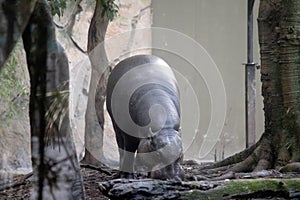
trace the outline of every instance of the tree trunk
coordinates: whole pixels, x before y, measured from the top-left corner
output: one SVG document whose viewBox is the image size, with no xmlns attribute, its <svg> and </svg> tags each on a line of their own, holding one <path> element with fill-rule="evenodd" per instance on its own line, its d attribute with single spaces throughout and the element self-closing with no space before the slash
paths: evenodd
<svg viewBox="0 0 300 200">
<path fill-rule="evenodd" d="M 299 13 L 300 7 L 300 2 L 296 0 L 278 0 L 274 1 L 268 0 L 261 0 L 259 12 L 259 38 L 261 50 L 261 63 L 262 67 L 261 71 L 262 81 L 262 94 L 264 98 L 265 124 L 265 132 L 262 138 L 262 143 L 260 146 L 259 161 L 257 165 L 257 169 L 279 168 L 290 162 L 295 162 L 300 161 L 300 142 L 299 138 L 300 134 L 299 124 L 300 98 L 299 99 L 300 76 L 299 72 L 300 68 L 300 17 Z"/>
<path fill-rule="evenodd" d="M 8 1 L 0 0 L 0 31 L 1 29 L 0 36 L 0 72 L 2 67 L 7 59 L 18 39 L 22 34 L 25 27 L 35 6 L 36 0 L 26 0 L 12 1 Z"/>
<path fill-rule="evenodd" d="M 104 42 L 106 32 L 109 21 L 106 15 L 102 16 L 103 8 L 101 2 L 103 0 L 97 0 L 95 9 L 93 17 L 90 25 L 88 37 L 88 48 L 89 57 L 91 62 L 92 70 L 92 74 L 90 84 L 88 99 L 87 109 L 86 113 L 85 144 L 85 156 L 83 162 L 96 165 L 99 164 L 99 159 L 104 159 L 103 150 L 103 138 L 104 116 L 104 106 L 106 91 L 106 83 L 108 78 L 109 70 L 108 65 L 108 61 L 105 49 Z"/>
<path fill-rule="evenodd" d="M 300 86 L 300 0 L 260 0 L 259 16 L 258 21 L 260 49 L 261 49 L 261 70 L 262 92 L 264 99 L 265 125 L 265 132 L 256 144 L 242 152 L 213 165 L 209 168 L 219 167 L 234 164 L 229 169 L 221 168 L 230 171 L 240 172 L 243 171 L 257 171 L 265 169 L 286 169 L 299 171 L 299 167 L 300 153 Z M 287 163 L 289 167 L 284 167 Z M 288 164 L 293 162 L 295 164 Z"/>
<path fill-rule="evenodd" d="M 29 110 L 31 130 L 31 145 L 33 169 L 36 181 L 33 196 L 34 199 L 84 199 L 83 186 L 74 144 L 70 129 L 69 114 L 69 71 L 68 60 L 62 47 L 56 40 L 54 27 L 50 10 L 45 0 L 38 0 L 28 24 L 23 34 L 23 39 L 27 60 L 30 77 L 31 89 Z"/>
<path fill-rule="evenodd" d="M 299 82 L 300 56 L 299 52 L 300 42 L 299 38 L 300 28 L 300 16 L 298 12 L 300 8 L 300 2 L 296 0 L 288 0 L 266 1 L 261 1 L 260 7 L 259 24 L 259 34 L 261 50 L 261 58 L 262 70 L 261 72 L 263 85 L 262 92 L 264 98 L 265 124 L 265 135 L 268 135 L 271 147 L 269 147 L 272 157 L 269 167 L 276 168 L 280 167 L 286 164 L 290 161 L 294 162 L 299 161 L 299 150 L 300 146 L 299 135 L 299 89 L 300 85 Z"/>
</svg>

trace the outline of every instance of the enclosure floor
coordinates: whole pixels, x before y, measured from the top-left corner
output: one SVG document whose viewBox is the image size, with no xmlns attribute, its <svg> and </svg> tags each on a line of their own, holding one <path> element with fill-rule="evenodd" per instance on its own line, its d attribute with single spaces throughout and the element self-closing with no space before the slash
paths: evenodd
<svg viewBox="0 0 300 200">
<path fill-rule="evenodd" d="M 28 175 L 23 175 L 9 176 L 12 178 L 8 179 L 6 175 L 0 174 L 0 200 L 30 200 L 31 190 L 33 185 L 31 181 L 32 177 L 28 178 Z M 108 181 L 112 179 L 112 177 L 105 174 L 97 170 L 92 169 L 88 168 L 82 168 L 81 171 L 83 178 L 85 193 L 87 200 L 108 200 L 109 198 L 103 195 L 100 191 L 97 183 L 102 182 Z M 197 164 L 193 161 L 185 161 L 183 165 L 182 165 L 185 172 L 186 180 L 184 181 L 190 181 L 195 178 L 200 179 L 204 178 L 201 173 L 200 169 L 203 164 Z M 280 174 L 276 173 L 264 178 L 300 178 L 300 173 L 292 173 Z M 251 177 L 256 179 L 255 174 L 247 173 L 236 173 L 236 179 L 244 175 L 247 179 Z M 11 181 L 3 183 L 5 179 Z M 277 198 L 272 199 L 285 199 L 283 198 L 275 197 Z M 3 189 L 7 187 L 9 189 Z"/>
<path fill-rule="evenodd" d="M 6 185 L 11 184 L 15 185 L 14 187 L 3 191 L 0 191 L 0 200 L 29 200 L 30 198 L 30 193 L 32 186 L 32 182 L 28 179 L 24 181 L 23 180 L 25 176 L 26 175 L 19 175 L 12 178 L 9 183 L 6 183 Z M 108 198 L 101 194 L 101 193 L 97 187 L 95 183 L 108 180 L 105 174 L 102 174 L 102 173 L 98 171 L 85 168 L 82 168 L 81 170 L 83 177 L 85 190 L 86 198 L 88 200 L 106 200 L 110 199 Z M 4 187 L 5 185 L 5 184 L 0 182 L 0 188 Z M 16 183 L 23 183 L 19 185 L 14 184 Z"/>
</svg>

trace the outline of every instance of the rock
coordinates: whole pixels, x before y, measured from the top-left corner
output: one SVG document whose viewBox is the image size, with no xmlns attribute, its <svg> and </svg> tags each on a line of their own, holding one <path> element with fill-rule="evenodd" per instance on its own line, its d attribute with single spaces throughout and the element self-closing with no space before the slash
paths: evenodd
<svg viewBox="0 0 300 200">
<path fill-rule="evenodd" d="M 90 21 L 92 17 L 94 9 L 93 1 L 83 0 L 78 5 L 79 0 L 74 1 L 68 1 L 68 7 L 61 18 L 54 17 L 54 21 L 57 27 L 56 36 L 64 48 L 69 59 L 70 73 L 70 119 L 71 127 L 75 142 L 78 157 L 81 159 L 84 154 L 85 115 L 91 74 L 91 65 L 86 53 L 87 45 L 87 37 Z M 22 172 L 26 173 L 31 170 L 30 139 L 30 130 L 28 114 L 28 99 L 29 91 L 27 88 L 24 95 L 19 96 L 16 101 L 18 105 L 17 114 L 9 122 L 1 120 L 0 127 L 0 169 Z M 120 15 L 117 19 L 110 23 L 107 34 L 107 39 L 116 36 L 122 32 L 131 30 L 132 28 L 151 27 L 151 15 L 150 8 L 140 12 L 144 8 L 150 6 L 151 0 L 141 0 L 137 1 L 129 0 L 124 0 L 120 6 Z M 118 149 L 115 140 L 114 132 L 109 118 L 106 112 L 106 117 L 104 139 L 104 152 L 111 160 L 107 162 L 110 166 L 115 166 L 118 161 Z M 26 12 L 31 12 L 35 1 L 24 0 L 20 0 L 19 6 L 15 8 L 23 10 L 16 16 L 17 24 L 23 25 L 16 30 L 23 30 L 25 26 L 24 23 L 28 20 L 30 15 Z M 123 40 L 122 46 L 108 45 L 106 48 L 109 54 L 111 60 L 119 56 L 120 50 L 127 50 L 131 43 L 127 40 Z M 22 67 L 23 75 L 18 76 L 16 80 L 24 80 L 23 86 L 28 88 L 29 80 L 24 53 L 22 56 L 18 55 Z M 72 11 L 77 8 L 73 29 L 66 28 L 71 24 Z M 151 34 L 148 39 L 142 38 L 134 38 L 134 41 L 138 43 L 146 42 L 151 44 Z M 2 102 L 3 98 L 0 98 L 0 114 L 8 106 L 8 102 Z M 0 28 L 4 30 L 7 26 L 6 18 L 0 17 Z M 8 52 L 0 52 L 0 63 L 2 63 Z M 13 44 L 21 33 L 19 32 L 10 44 Z M 7 44 L 1 42 L 5 36 L 0 34 L 0 44 Z M 147 50 L 142 52 L 151 53 Z M 0 4 L 5 1 L 0 0 Z M 135 26 L 131 26 L 133 21 Z M 133 18 L 138 15 L 138 18 Z M 24 48 L 21 45 L 20 49 Z M 134 53 L 141 53 L 140 51 Z"/>
<path fill-rule="evenodd" d="M 30 138 L 29 111 L 28 107 L 29 103 L 29 77 L 26 64 L 25 52 L 24 52 L 22 43 L 20 41 L 16 46 L 5 66 L 6 68 L 1 71 L 4 73 L 8 71 L 12 73 L 10 78 L 2 75 L 0 85 L 1 90 L 0 97 L 0 171 L 4 171 L 10 173 L 28 173 L 31 169 Z"/>
<path fill-rule="evenodd" d="M 241 180 L 205 181 L 191 181 L 187 182 L 171 181 L 165 181 L 150 179 L 141 179 L 137 180 L 129 179 L 116 179 L 99 183 L 98 184 L 100 191 L 111 199 L 211 199 L 215 200 L 222 199 L 268 199 L 272 198 L 281 199 L 296 199 L 300 197 L 299 179 L 253 179 Z"/>
<path fill-rule="evenodd" d="M 196 182 L 195 181 L 187 182 L 182 182 L 174 180 L 168 180 L 166 181 L 154 179 L 114 179 L 114 180 L 98 183 L 99 188 L 102 193 L 105 194 L 112 199 L 170 199 L 179 198 L 183 191 L 195 190 L 199 190 L 203 191 L 211 189 L 217 186 L 217 184 L 209 182 L 204 181 L 200 181 Z"/>
</svg>

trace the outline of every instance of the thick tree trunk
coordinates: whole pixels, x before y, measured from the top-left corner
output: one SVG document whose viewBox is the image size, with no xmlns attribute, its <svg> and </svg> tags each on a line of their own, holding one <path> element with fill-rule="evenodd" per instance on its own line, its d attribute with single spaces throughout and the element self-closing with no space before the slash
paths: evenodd
<svg viewBox="0 0 300 200">
<path fill-rule="evenodd" d="M 97 0 L 95 9 L 93 17 L 90 25 L 88 37 L 88 49 L 89 57 L 91 62 L 92 70 L 92 74 L 90 84 L 89 92 L 87 109 L 86 113 L 85 144 L 85 156 L 83 162 L 92 164 L 96 165 L 99 164 L 99 159 L 104 159 L 103 150 L 103 139 L 104 117 L 104 106 L 106 91 L 106 84 L 109 72 L 107 65 L 108 62 L 104 44 L 105 35 L 109 21 L 106 15 L 102 16 L 103 8 L 101 4 L 101 0 Z"/>
<path fill-rule="evenodd" d="M 296 0 L 278 0 L 274 1 L 266 0 L 261 0 L 259 14 L 259 33 L 261 52 L 261 61 L 262 69 L 261 73 L 263 86 L 262 90 L 262 94 L 264 98 L 265 124 L 265 132 L 262 138 L 267 142 L 261 144 L 262 152 L 260 156 L 260 160 L 265 159 L 266 165 L 262 168 L 278 168 L 283 166 L 290 162 L 295 162 L 300 161 L 300 142 L 299 138 L 300 134 L 299 123 L 300 112 L 299 101 L 300 76 L 299 72 L 300 68 L 300 12 L 300 2 Z"/>
<path fill-rule="evenodd" d="M 281 141 L 285 141 L 284 147 L 280 147 L 286 149 L 288 155 L 283 155 L 284 162 L 285 161 L 297 162 L 300 161 L 300 12 L 299 14 L 300 6 L 300 2 L 295 0 L 293 1 L 287 1 L 287 0 L 282 3 L 284 8 L 283 13 L 283 20 L 281 21 L 280 36 L 280 40 L 278 41 L 281 47 L 280 50 L 280 58 L 279 60 L 281 73 L 280 74 L 281 78 L 283 101 L 284 114 L 283 123 L 283 131 L 287 131 L 289 134 L 281 136 Z"/>
<path fill-rule="evenodd" d="M 83 186 L 74 144 L 69 125 L 69 73 L 68 60 L 62 46 L 56 41 L 55 32 L 49 7 L 45 0 L 38 0 L 28 24 L 23 34 L 23 39 L 27 60 L 30 77 L 31 88 L 30 101 L 30 114 L 32 159 L 34 175 L 37 181 L 33 193 L 34 199 L 84 199 Z"/>
</svg>

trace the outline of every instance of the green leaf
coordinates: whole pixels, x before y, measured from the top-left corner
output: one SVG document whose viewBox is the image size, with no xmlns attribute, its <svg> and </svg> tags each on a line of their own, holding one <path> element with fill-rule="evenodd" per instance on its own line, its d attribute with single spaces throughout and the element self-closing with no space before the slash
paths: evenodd
<svg viewBox="0 0 300 200">
<path fill-rule="evenodd" d="M 51 13 L 54 17 L 54 15 L 58 15 L 59 17 L 63 16 L 64 11 L 66 8 L 67 4 L 67 0 L 48 0 L 49 5 L 51 9 Z"/>
<path fill-rule="evenodd" d="M 103 8 L 103 10 L 101 14 L 101 17 L 104 17 L 106 14 L 106 16 L 109 20 L 110 21 L 114 20 L 118 15 L 119 9 L 118 5 L 115 2 L 115 0 L 110 0 L 104 1 L 106 0 L 101 0 L 101 5 Z"/>
</svg>

